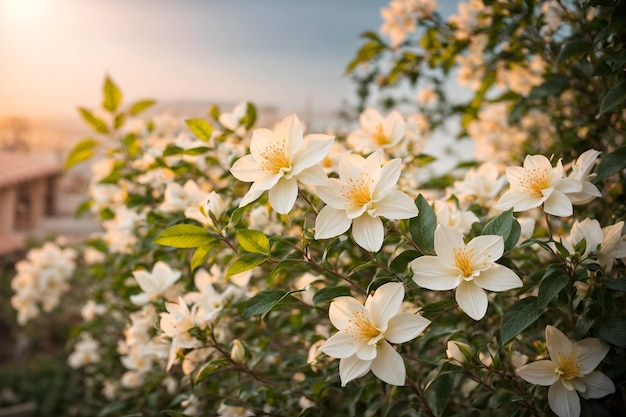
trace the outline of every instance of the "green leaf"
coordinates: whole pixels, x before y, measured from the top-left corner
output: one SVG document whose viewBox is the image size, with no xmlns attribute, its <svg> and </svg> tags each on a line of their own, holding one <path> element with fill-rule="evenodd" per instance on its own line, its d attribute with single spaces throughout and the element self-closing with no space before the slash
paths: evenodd
<svg viewBox="0 0 626 417">
<path fill-rule="evenodd" d="M 610 278 L 603 281 L 603 286 L 608 289 L 616 291 L 626 292 L 626 278 L 623 278 L 611 279 Z"/>
<path fill-rule="evenodd" d="M 175 145 L 171 143 L 166 146 L 166 147 L 163 152 L 163 156 L 166 157 L 168 156 L 179 155 L 183 153 L 184 149 Z"/>
<path fill-rule="evenodd" d="M 166 415 L 170 417 L 187 417 L 185 414 L 181 412 L 176 410 L 166 409 L 167 410 L 162 410 L 161 413 Z"/>
<path fill-rule="evenodd" d="M 123 126 L 125 122 L 125 117 L 124 113 L 119 113 L 119 114 L 115 116 L 113 125 L 114 129 L 117 129 Z"/>
<path fill-rule="evenodd" d="M 609 320 L 605 320 L 603 325 L 599 328 L 599 336 L 611 344 L 619 347 L 626 348 L 626 317 L 613 317 Z"/>
<path fill-rule="evenodd" d="M 435 380 L 429 385 L 425 392 L 426 398 L 434 414 L 439 416 L 444 415 L 445 408 L 451 397 L 450 393 L 455 391 L 456 386 L 460 380 L 460 374 L 456 372 L 451 372 L 443 372 L 437 376 Z"/>
<path fill-rule="evenodd" d="M 210 234 L 203 228 L 199 226 L 188 224 L 177 224 L 163 231 L 154 241 L 155 244 L 170 246 L 178 248 L 196 248 L 201 246 L 210 245 L 218 239 L 216 236 Z"/>
<path fill-rule="evenodd" d="M 192 156 L 201 155 L 211 150 L 211 148 L 202 146 L 203 147 L 197 147 L 183 150 L 183 154 Z"/>
<path fill-rule="evenodd" d="M 119 106 L 121 102 L 122 96 L 121 92 L 111 79 L 107 76 L 105 79 L 103 90 L 103 108 L 112 113 L 116 111 Z"/>
<path fill-rule="evenodd" d="M 236 209 L 235 209 L 230 216 L 229 226 L 236 226 L 240 221 L 244 213 L 245 209 L 245 207 L 240 207 Z"/>
<path fill-rule="evenodd" d="M 157 102 L 154 100 L 146 99 L 148 100 L 141 100 L 136 102 L 132 104 L 128 111 L 129 115 L 135 116 L 152 106 Z"/>
<path fill-rule="evenodd" d="M 94 152 L 94 148 L 98 146 L 100 142 L 90 138 L 88 138 L 81 141 L 75 145 L 68 155 L 65 161 L 64 168 L 66 170 L 72 167 L 81 162 L 85 161 L 89 159 L 93 156 Z"/>
<path fill-rule="evenodd" d="M 243 118 L 242 123 L 243 126 L 248 130 L 254 125 L 257 119 L 257 112 L 256 108 L 253 103 L 248 102 L 247 105 L 246 110 L 246 114 Z"/>
<path fill-rule="evenodd" d="M 595 184 L 599 184 L 608 177 L 626 168 L 626 145 L 601 158 L 601 160 L 596 170 L 596 177 L 591 181 Z"/>
<path fill-rule="evenodd" d="M 537 297 L 530 296 L 516 302 L 504 315 L 500 330 L 501 345 L 503 346 L 529 326 L 535 322 L 541 315 L 543 309 L 539 309 L 537 305 Z"/>
<path fill-rule="evenodd" d="M 226 273 L 225 278 L 250 270 L 260 265 L 265 262 L 269 258 L 265 255 L 254 253 L 247 253 L 242 255 L 232 264 L 231 264 Z"/>
<path fill-rule="evenodd" d="M 551 96 L 555 96 L 559 94 L 571 85 L 570 84 L 568 78 L 564 76 L 553 76 L 547 80 L 542 84 L 533 88 L 527 97 L 530 99 Z"/>
<path fill-rule="evenodd" d="M 191 264 L 191 270 L 193 271 L 199 267 L 205 264 L 209 256 L 212 245 L 204 245 L 206 246 L 201 246 L 196 249 L 192 257 Z"/>
<path fill-rule="evenodd" d="M 351 296 L 351 292 L 347 286 L 339 286 L 337 287 L 328 287 L 322 288 L 318 291 L 317 291 L 313 297 L 313 303 L 316 305 L 323 302 L 331 300 L 337 297 L 346 296 Z"/>
<path fill-rule="evenodd" d="M 390 271 L 395 274 L 401 274 L 407 272 L 408 264 L 419 256 L 419 252 L 412 250 L 408 250 L 403 252 L 393 259 L 390 264 Z"/>
<path fill-rule="evenodd" d="M 265 234 L 259 231 L 246 229 L 237 231 L 237 237 L 240 247 L 244 250 L 248 252 L 260 254 L 269 255 L 270 245 L 269 240 Z"/>
<path fill-rule="evenodd" d="M 576 39 L 567 43 L 561 50 L 559 54 L 557 62 L 560 63 L 574 56 L 581 55 L 592 51 L 592 45 L 586 41 L 581 39 Z"/>
<path fill-rule="evenodd" d="M 99 118 L 94 115 L 91 111 L 85 108 L 79 107 L 79 111 L 84 121 L 88 123 L 94 131 L 104 134 L 108 134 L 109 130 L 105 122 Z"/>
<path fill-rule="evenodd" d="M 420 249 L 425 253 L 429 254 L 434 252 L 434 235 L 437 224 L 437 219 L 433 209 L 421 194 L 419 194 L 415 201 L 419 211 L 418 216 L 410 219 L 409 222 L 409 231 L 413 240 Z"/>
<path fill-rule="evenodd" d="M 208 141 L 211 139 L 212 131 L 212 127 L 207 120 L 196 118 L 186 120 L 186 124 L 197 138 L 204 141 Z"/>
<path fill-rule="evenodd" d="M 626 100 L 626 83 L 624 81 L 610 88 L 603 98 L 600 107 L 599 116 L 610 111 L 617 110 L 622 103 Z"/>
<path fill-rule="evenodd" d="M 350 74 L 358 65 L 362 63 L 370 60 L 377 56 L 380 53 L 385 50 L 385 46 L 378 42 L 374 41 L 371 41 L 366 43 L 361 47 L 357 53 L 356 57 L 349 63 L 344 72 L 345 76 L 346 75 Z"/>
<path fill-rule="evenodd" d="M 560 269 L 551 269 L 546 272 L 540 283 L 538 292 L 537 307 L 539 309 L 544 309 L 560 292 L 569 282 L 569 277 Z"/>
<path fill-rule="evenodd" d="M 193 378 L 194 384 L 197 384 L 209 376 L 217 371 L 224 366 L 228 364 L 227 359 L 223 357 L 219 357 L 212 360 L 202 365 Z"/>
<path fill-rule="evenodd" d="M 513 210 L 509 209 L 489 221 L 482 230 L 481 235 L 498 235 L 503 237 L 504 241 L 504 249 L 505 253 L 512 249 L 517 243 L 521 234 L 521 227 L 513 215 Z"/>
<path fill-rule="evenodd" d="M 245 317 L 249 317 L 259 315 L 263 318 L 274 308 L 283 303 L 298 303 L 290 294 L 293 292 L 288 292 L 281 290 L 263 290 L 247 301 L 243 313 Z"/>
</svg>

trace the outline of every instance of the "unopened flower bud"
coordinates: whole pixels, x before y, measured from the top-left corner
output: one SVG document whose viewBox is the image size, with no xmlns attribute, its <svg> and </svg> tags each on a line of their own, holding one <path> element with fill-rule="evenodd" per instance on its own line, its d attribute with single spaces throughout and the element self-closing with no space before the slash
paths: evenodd
<svg viewBox="0 0 626 417">
<path fill-rule="evenodd" d="M 234 339 L 230 354 L 230 358 L 235 362 L 240 363 L 244 363 L 246 354 L 244 345 L 242 344 L 240 340 L 236 339 Z"/>
<path fill-rule="evenodd" d="M 451 340 L 447 342 L 446 356 L 450 359 L 450 363 L 457 366 L 463 366 L 466 362 L 466 357 L 463 351 L 470 352 L 471 354 L 472 350 L 468 344 L 461 342 Z"/>
</svg>

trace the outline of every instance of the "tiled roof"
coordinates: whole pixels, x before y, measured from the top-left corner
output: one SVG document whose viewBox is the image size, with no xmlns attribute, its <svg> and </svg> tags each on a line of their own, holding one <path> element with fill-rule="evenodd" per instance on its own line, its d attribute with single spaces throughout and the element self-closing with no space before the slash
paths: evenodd
<svg viewBox="0 0 626 417">
<path fill-rule="evenodd" d="M 14 152 L 0 151 L 0 188 L 4 188 L 34 179 L 61 173 L 63 168 L 60 165 L 39 157 L 27 154 Z"/>
</svg>

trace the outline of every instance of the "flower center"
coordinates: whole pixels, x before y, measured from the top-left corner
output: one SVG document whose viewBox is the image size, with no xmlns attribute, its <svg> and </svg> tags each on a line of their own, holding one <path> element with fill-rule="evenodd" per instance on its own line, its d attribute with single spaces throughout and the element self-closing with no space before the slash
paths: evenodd
<svg viewBox="0 0 626 417">
<path fill-rule="evenodd" d="M 362 172 L 358 178 L 350 178 L 347 185 L 343 187 L 343 191 L 342 194 L 347 201 L 346 206 L 349 207 L 363 207 L 371 202 L 371 198 L 370 189 L 367 183 L 373 183 L 373 181 L 366 172 Z"/>
<path fill-rule="evenodd" d="M 568 381 L 574 379 L 580 375 L 581 367 L 578 363 L 576 359 L 576 352 L 574 351 L 568 356 L 563 357 L 560 353 L 558 354 L 559 366 L 555 369 L 555 373 L 557 373 L 561 379 Z"/>
<path fill-rule="evenodd" d="M 529 193 L 533 197 L 542 197 L 542 191 L 550 186 L 550 178 L 551 170 L 547 168 L 539 168 L 527 169 L 525 174 L 520 180 L 520 184 L 523 190 Z"/>
<path fill-rule="evenodd" d="M 382 337 L 381 331 L 373 325 L 371 321 L 361 312 L 355 312 L 352 317 L 354 317 L 348 321 L 352 324 L 347 330 L 354 337 L 358 339 L 364 340 L 368 340 L 370 344 L 376 344 Z"/>
<path fill-rule="evenodd" d="M 389 137 L 384 134 L 382 124 L 378 124 L 375 132 L 373 135 L 373 141 L 375 145 L 381 146 L 389 144 L 391 141 Z"/>
<path fill-rule="evenodd" d="M 265 148 L 260 153 L 262 159 L 259 163 L 260 168 L 267 173 L 272 174 L 277 174 L 282 171 L 283 172 L 289 171 L 291 168 L 291 164 L 284 150 L 284 145 L 285 141 L 284 140 L 278 143 L 275 142 L 267 144 Z"/>
<path fill-rule="evenodd" d="M 465 247 L 457 247 L 453 249 L 455 265 L 459 270 L 463 276 L 467 278 L 472 276 L 474 272 L 472 260 L 473 256 L 473 249 L 469 249 Z"/>
</svg>

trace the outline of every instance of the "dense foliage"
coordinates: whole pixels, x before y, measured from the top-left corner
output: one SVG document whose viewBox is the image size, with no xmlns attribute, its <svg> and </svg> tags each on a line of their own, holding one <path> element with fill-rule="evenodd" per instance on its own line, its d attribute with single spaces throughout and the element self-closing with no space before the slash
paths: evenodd
<svg viewBox="0 0 626 417">
<path fill-rule="evenodd" d="M 79 109 L 84 120 L 102 138 L 82 140 L 69 155 L 67 167 L 93 159 L 89 198 L 78 210 L 93 212 L 104 230 L 75 248 L 48 242 L 17 263 L 12 302 L 21 325 L 37 327 L 41 312 L 77 309 L 64 301 L 69 294 L 82 300 L 80 322 L 74 326 L 68 364 L 84 383 L 84 399 L 63 411 L 70 415 L 376 416 L 505 415 L 613 416 L 624 414 L 626 369 L 626 239 L 623 235 L 625 147 L 624 142 L 626 4 L 622 1 L 472 1 L 458 4 L 458 14 L 442 17 L 434 0 L 394 0 L 382 12 L 381 34 L 364 33 L 365 42 L 347 68 L 358 83 L 361 100 L 358 127 L 349 133 L 307 132 L 295 114 L 269 127 L 256 127 L 256 106 L 244 102 L 228 113 L 212 107 L 207 119 L 178 120 L 167 115 L 143 117 L 152 100 L 123 105 L 121 91 L 109 77 L 104 82 L 102 110 Z M 427 169 L 433 158 L 423 153 L 428 141 L 450 133 L 475 143 L 475 158 L 440 176 Z"/>
</svg>

